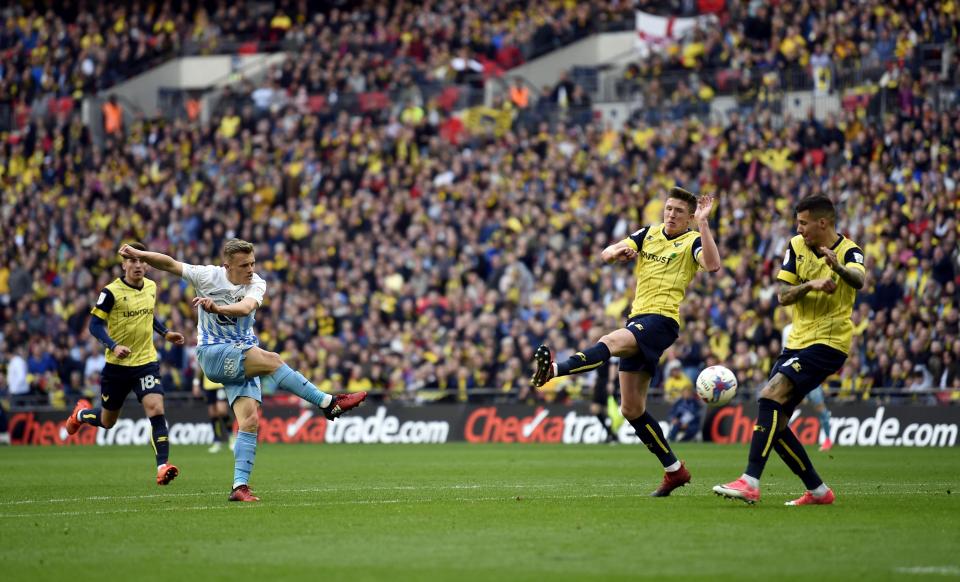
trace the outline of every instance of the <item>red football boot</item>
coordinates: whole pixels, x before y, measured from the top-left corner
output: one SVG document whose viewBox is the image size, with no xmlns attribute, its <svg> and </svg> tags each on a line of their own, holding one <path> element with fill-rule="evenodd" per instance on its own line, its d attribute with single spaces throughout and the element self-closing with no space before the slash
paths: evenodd
<svg viewBox="0 0 960 582">
<path fill-rule="evenodd" d="M 246 502 L 259 502 L 261 498 L 254 496 L 250 490 L 248 485 L 244 484 L 234 488 L 229 498 L 229 501 Z"/>
<path fill-rule="evenodd" d="M 785 505 L 789 506 L 812 505 L 828 505 L 833 504 L 835 500 L 835 496 L 831 489 L 828 489 L 826 493 L 822 496 L 814 496 L 810 491 L 806 491 L 800 498 L 786 502 Z"/>
<path fill-rule="evenodd" d="M 344 395 L 335 395 L 329 407 L 321 409 L 323 413 L 328 420 L 334 420 L 346 412 L 358 406 L 364 401 L 367 396 L 367 392 L 363 391 Z"/>
<path fill-rule="evenodd" d="M 739 499 L 749 504 L 753 504 L 760 500 L 760 491 L 759 487 L 753 487 L 746 482 L 742 477 L 733 482 L 722 485 L 717 485 L 713 487 L 713 491 L 718 495 L 731 499 Z"/>
<path fill-rule="evenodd" d="M 157 470 L 157 485 L 167 485 L 179 475 L 179 471 L 177 467 L 171 464 L 168 463 L 160 465 Z"/>
<path fill-rule="evenodd" d="M 92 404 L 86 399 L 80 399 L 77 403 L 71 414 L 66 421 L 66 430 L 69 435 L 76 434 L 80 428 L 84 423 L 78 420 L 77 417 L 80 411 L 84 409 L 91 408 Z"/>
<path fill-rule="evenodd" d="M 670 495 L 672 491 L 687 484 L 691 481 L 691 476 L 685 465 L 682 461 L 681 466 L 677 471 L 669 472 L 665 472 L 662 482 L 658 488 L 649 495 L 655 497 L 665 497 Z"/>
</svg>

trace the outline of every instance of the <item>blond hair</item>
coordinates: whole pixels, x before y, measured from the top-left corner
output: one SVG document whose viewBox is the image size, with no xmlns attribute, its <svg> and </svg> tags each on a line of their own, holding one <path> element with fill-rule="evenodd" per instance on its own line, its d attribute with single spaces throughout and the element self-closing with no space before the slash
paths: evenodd
<svg viewBox="0 0 960 582">
<path fill-rule="evenodd" d="M 250 254 L 254 252 L 254 247 L 252 243 L 240 239 L 234 238 L 225 243 L 222 253 L 224 258 L 229 261 L 235 254 Z"/>
</svg>

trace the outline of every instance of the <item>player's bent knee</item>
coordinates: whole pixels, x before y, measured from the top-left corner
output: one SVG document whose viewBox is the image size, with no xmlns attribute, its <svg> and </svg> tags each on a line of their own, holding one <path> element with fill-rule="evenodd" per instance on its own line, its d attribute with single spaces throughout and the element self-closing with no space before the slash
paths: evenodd
<svg viewBox="0 0 960 582">
<path fill-rule="evenodd" d="M 105 429 L 110 429 L 114 427 L 118 419 L 101 418 L 101 426 Z"/>
<path fill-rule="evenodd" d="M 632 420 L 644 415 L 645 411 L 645 407 L 643 404 L 635 405 L 627 405 L 621 404 L 620 410 L 625 419 Z"/>
</svg>

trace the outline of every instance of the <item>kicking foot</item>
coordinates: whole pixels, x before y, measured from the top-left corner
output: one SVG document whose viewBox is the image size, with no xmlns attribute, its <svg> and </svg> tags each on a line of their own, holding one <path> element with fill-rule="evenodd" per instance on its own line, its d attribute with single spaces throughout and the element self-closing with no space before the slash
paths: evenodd
<svg viewBox="0 0 960 582">
<path fill-rule="evenodd" d="M 819 451 L 824 452 L 828 451 L 832 449 L 833 445 L 832 441 L 828 438 L 826 438 L 822 444 L 819 449 Z"/>
<path fill-rule="evenodd" d="M 321 409 L 323 413 L 328 420 L 334 420 L 346 412 L 358 406 L 364 401 L 367 396 L 367 392 L 363 391 L 355 393 L 343 395 L 335 395 L 329 407 Z"/>
<path fill-rule="evenodd" d="M 833 504 L 835 500 L 835 495 L 829 488 L 823 496 L 815 496 L 810 491 L 806 491 L 800 498 L 786 502 L 785 505 L 789 506 L 812 505 L 828 505 Z"/>
<path fill-rule="evenodd" d="M 168 463 L 159 466 L 157 470 L 157 485 L 166 485 L 173 481 L 179 474 L 179 471 L 177 467 Z"/>
<path fill-rule="evenodd" d="M 535 352 L 534 359 L 536 369 L 532 377 L 531 382 L 534 388 L 539 388 L 554 377 L 554 371 L 552 356 L 550 349 L 545 345 L 540 345 Z"/>
<path fill-rule="evenodd" d="M 244 485 L 240 485 L 234 488 L 229 498 L 229 501 L 246 502 L 259 502 L 260 498 L 253 495 L 248 486 L 245 483 Z"/>
<path fill-rule="evenodd" d="M 742 477 L 730 483 L 714 486 L 713 491 L 718 495 L 730 499 L 739 499 L 749 504 L 753 504 L 760 500 L 760 491 L 759 487 L 753 487 L 746 482 Z"/>
<path fill-rule="evenodd" d="M 681 462 L 681 466 L 677 471 L 669 472 L 665 472 L 662 482 L 658 488 L 649 495 L 653 497 L 665 497 L 670 495 L 672 491 L 687 484 L 691 481 L 691 475 L 685 466 L 685 463 Z"/>
<path fill-rule="evenodd" d="M 77 403 L 71 414 L 66 421 L 66 430 L 69 435 L 76 434 L 82 425 L 83 423 L 77 418 L 80 411 L 92 407 L 91 403 L 85 399 L 80 399 Z"/>
</svg>

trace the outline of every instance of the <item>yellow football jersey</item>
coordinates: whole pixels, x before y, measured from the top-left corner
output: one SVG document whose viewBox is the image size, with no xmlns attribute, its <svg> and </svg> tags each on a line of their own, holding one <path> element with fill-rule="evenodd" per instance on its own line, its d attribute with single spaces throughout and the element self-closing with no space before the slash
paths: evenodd
<svg viewBox="0 0 960 582">
<path fill-rule="evenodd" d="M 635 268 L 635 273 L 637 280 L 634 299 L 631 309 L 630 318 L 642 314 L 657 314 L 669 317 L 680 323 L 679 306 L 685 295 L 687 287 L 700 267 L 697 258 L 702 249 L 699 232 L 689 230 L 673 237 L 667 237 L 664 231 L 664 224 L 654 226 L 641 228 L 623 241 L 638 252 Z"/>
<path fill-rule="evenodd" d="M 856 290 L 840 278 L 815 251 L 806 245 L 802 236 L 798 235 L 789 241 L 782 267 L 777 276 L 778 280 L 793 285 L 802 284 L 812 280 L 830 277 L 837 285 L 837 289 L 831 294 L 816 290 L 809 292 L 793 305 L 793 327 L 787 339 L 786 348 L 801 349 L 814 344 L 823 344 L 841 351 L 845 354 L 849 352 L 853 330 L 851 316 L 856 294 Z M 865 271 L 863 251 L 852 241 L 841 235 L 831 248 L 837 256 L 839 262 L 846 267 Z"/>
<path fill-rule="evenodd" d="M 153 341 L 154 327 L 154 311 L 156 300 L 156 285 L 152 280 L 144 279 L 142 288 L 135 288 L 119 277 L 103 289 L 91 314 L 106 321 L 109 336 L 119 344 L 129 347 L 132 352 L 124 359 L 117 358 L 111 349 L 106 349 L 106 361 L 111 364 L 126 366 L 139 366 L 157 361 L 158 357 Z"/>
</svg>

